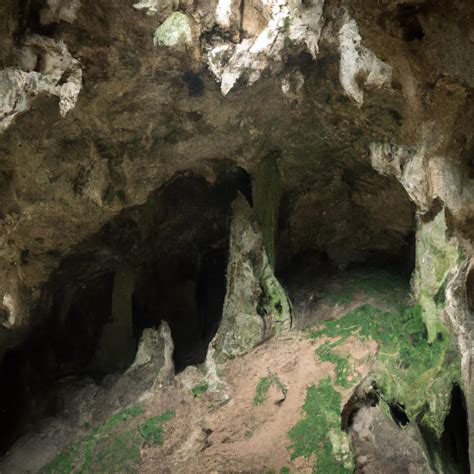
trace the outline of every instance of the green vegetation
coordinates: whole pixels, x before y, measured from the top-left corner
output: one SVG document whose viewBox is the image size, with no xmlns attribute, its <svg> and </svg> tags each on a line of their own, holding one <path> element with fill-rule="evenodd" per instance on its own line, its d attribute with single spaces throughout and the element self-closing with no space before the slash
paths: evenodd
<svg viewBox="0 0 474 474">
<path fill-rule="evenodd" d="M 331 337 L 317 347 L 316 352 L 320 360 L 334 364 L 335 376 L 333 380 L 329 377 L 321 381 L 319 386 L 309 386 L 303 410 L 303 417 L 290 431 L 292 458 L 316 456 L 315 472 L 352 472 L 352 460 L 347 435 L 341 431 L 341 397 L 336 387 L 349 388 L 359 380 L 349 380 L 352 370 L 350 359 L 337 353 L 334 349 L 345 342 L 352 335 L 362 340 L 373 339 L 378 345 L 378 350 L 371 374 L 383 405 L 389 404 L 402 405 L 409 419 L 421 424 L 438 440 L 442 432 L 444 420 L 449 408 L 453 382 L 460 383 L 460 361 L 456 344 L 441 324 L 437 338 L 430 340 L 420 305 L 408 306 L 409 289 L 407 283 L 395 276 L 382 272 L 370 272 L 347 280 L 347 284 L 332 290 L 323 297 L 332 304 L 346 304 L 361 296 L 369 299 L 372 304 L 365 304 L 352 309 L 340 319 L 325 322 L 320 329 L 311 333 L 310 337 L 314 339 L 325 336 Z"/>
<path fill-rule="evenodd" d="M 360 295 L 369 298 L 375 298 L 379 301 L 384 301 L 384 306 L 396 308 L 405 307 L 409 292 L 409 285 L 407 281 L 395 274 L 378 270 L 371 270 L 353 275 L 338 288 L 331 288 L 324 297 L 330 304 L 347 304 L 354 300 L 355 295 Z"/>
<path fill-rule="evenodd" d="M 175 411 L 169 410 L 156 417 L 150 418 L 144 423 L 139 426 L 138 431 L 144 440 L 150 444 L 155 444 L 161 445 L 163 442 L 163 424 L 176 416 Z"/>
<path fill-rule="evenodd" d="M 173 411 L 168 411 L 157 417 L 151 418 L 138 426 L 133 422 L 136 417 L 143 414 L 143 408 L 139 405 L 134 405 L 114 415 L 101 425 L 93 429 L 79 441 L 68 446 L 49 463 L 39 471 L 43 474 L 58 474 L 100 472 L 125 472 L 130 473 L 137 472 L 140 461 L 140 445 L 144 440 L 152 444 L 162 444 L 162 425 L 176 415 Z"/>
<path fill-rule="evenodd" d="M 442 432 L 444 418 L 449 408 L 452 383 L 460 381 L 460 360 L 455 346 L 446 330 L 433 343 L 429 343 L 426 327 L 423 321 L 419 305 L 392 312 L 384 311 L 371 305 L 363 305 L 346 314 L 342 319 L 326 322 L 322 329 L 311 334 L 312 339 L 325 335 L 339 338 L 336 344 L 340 344 L 353 334 L 363 339 L 371 338 L 378 343 L 379 349 L 373 375 L 382 396 L 388 403 L 399 403 L 405 406 L 405 411 L 410 419 L 416 419 L 438 435 Z M 346 373 L 346 366 L 341 362 L 336 361 L 336 372 L 340 385 Z M 334 344 L 327 344 L 321 352 L 327 360 L 334 356 L 329 355 Z"/>
<path fill-rule="evenodd" d="M 329 376 L 321 381 L 317 387 L 313 385 L 309 386 L 303 408 L 304 416 L 288 433 L 292 444 L 289 448 L 293 451 L 290 459 L 294 460 L 298 457 L 309 458 L 312 454 L 316 453 L 316 464 L 313 472 L 324 473 L 352 473 L 353 467 L 348 439 L 340 429 L 341 395 L 334 388 Z"/>
<path fill-rule="evenodd" d="M 335 383 L 344 388 L 350 388 L 356 381 L 349 381 L 348 378 L 352 371 L 348 359 L 339 355 L 333 351 L 333 348 L 345 341 L 342 338 L 335 342 L 326 342 L 320 345 L 316 350 L 316 352 L 322 362 L 329 362 L 335 364 L 335 370 L 336 376 Z"/>
<path fill-rule="evenodd" d="M 280 470 L 280 474 L 290 474 L 290 469 L 286 466 L 282 466 Z"/>
<path fill-rule="evenodd" d="M 261 377 L 257 385 L 256 390 L 256 394 L 253 400 L 253 404 L 256 406 L 264 403 L 266 396 L 270 387 L 273 385 L 278 388 L 282 392 L 285 397 L 287 393 L 287 389 L 276 374 L 269 372 L 269 376 Z"/>
<path fill-rule="evenodd" d="M 283 288 L 275 276 L 268 262 L 264 262 L 262 270 L 259 277 L 261 290 L 262 290 L 259 302 L 257 308 L 257 313 L 261 316 L 271 315 L 275 326 L 274 328 L 276 335 L 291 327 L 291 310 L 288 298 Z"/>
<path fill-rule="evenodd" d="M 191 390 L 191 391 L 194 397 L 196 397 L 206 392 L 209 388 L 209 384 L 206 382 L 194 386 Z"/>
</svg>

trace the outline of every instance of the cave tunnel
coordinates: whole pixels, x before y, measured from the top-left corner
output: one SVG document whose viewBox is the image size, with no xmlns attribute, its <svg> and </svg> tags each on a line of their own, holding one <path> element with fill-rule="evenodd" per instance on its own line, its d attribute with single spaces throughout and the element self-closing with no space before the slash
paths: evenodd
<svg viewBox="0 0 474 474">
<path fill-rule="evenodd" d="M 156 191 L 145 204 L 123 211 L 65 258 L 56 274 L 46 286 L 36 311 L 44 316 L 44 323 L 31 332 L 21 345 L 7 352 L 0 366 L 0 425 L 1 429 L 0 452 L 4 453 L 18 437 L 28 431 L 35 422 L 46 416 L 54 415 L 58 409 L 56 383 L 66 378 L 90 377 L 98 383 L 109 374 L 124 372 L 133 361 L 144 328 L 157 328 L 163 320 L 168 322 L 174 343 L 173 359 L 177 373 L 189 366 L 204 362 L 209 343 L 219 327 L 226 288 L 226 274 L 231 203 L 239 192 L 250 198 L 250 176 L 240 167 L 231 172 L 220 173 L 213 184 L 195 175 L 179 175 Z"/>
<path fill-rule="evenodd" d="M 307 321 L 316 311 L 314 304 L 332 282 L 339 285 L 349 284 L 348 279 L 364 279 L 371 273 L 377 281 L 387 275 L 396 279 L 407 289 L 415 263 L 415 207 L 398 180 L 377 174 L 371 167 L 347 164 L 334 171 L 327 168 L 315 169 L 311 172 L 292 166 L 292 178 L 284 186 L 280 213 L 277 246 L 277 275 L 286 287 L 294 306 L 294 314 L 297 321 L 299 313 L 306 316 Z"/>
</svg>

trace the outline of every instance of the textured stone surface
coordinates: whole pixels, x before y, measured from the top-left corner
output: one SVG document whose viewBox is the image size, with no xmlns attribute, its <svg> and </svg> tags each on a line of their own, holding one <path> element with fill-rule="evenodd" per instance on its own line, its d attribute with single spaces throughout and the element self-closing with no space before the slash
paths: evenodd
<svg viewBox="0 0 474 474">
<path fill-rule="evenodd" d="M 227 357 L 235 357 L 246 353 L 265 339 L 275 333 L 279 333 L 291 327 L 291 311 L 285 291 L 276 278 L 269 262 L 263 241 L 262 231 L 254 212 L 243 196 L 239 195 L 233 205 L 233 211 L 230 235 L 228 268 L 227 273 L 227 290 L 223 310 L 222 321 L 212 344 L 218 355 L 222 354 Z"/>
</svg>

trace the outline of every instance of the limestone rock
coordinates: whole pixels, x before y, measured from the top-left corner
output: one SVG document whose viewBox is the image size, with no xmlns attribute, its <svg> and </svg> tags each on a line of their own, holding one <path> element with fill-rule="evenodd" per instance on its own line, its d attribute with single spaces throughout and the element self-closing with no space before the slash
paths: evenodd
<svg viewBox="0 0 474 474">
<path fill-rule="evenodd" d="M 166 19 L 155 32 L 154 37 L 154 45 L 181 48 L 191 44 L 193 39 L 192 32 L 192 19 L 185 14 L 180 12 L 175 12 Z"/>
<path fill-rule="evenodd" d="M 34 70 L 23 70 L 19 68 L 12 67 L 0 70 L 0 132 L 9 127 L 17 115 L 21 114 L 30 108 L 33 98 L 42 93 L 58 96 L 60 100 L 59 104 L 60 112 L 63 117 L 75 107 L 82 84 L 82 71 L 77 60 L 72 57 L 63 41 L 56 42 L 52 39 L 35 35 L 26 38 L 24 43 L 25 47 L 23 51 L 23 62 L 28 64 L 28 69 L 33 69 L 37 62 L 41 60 L 41 66 L 38 71 Z"/>
<path fill-rule="evenodd" d="M 244 354 L 274 333 L 279 333 L 290 328 L 291 324 L 291 317 L 289 301 L 283 288 L 275 277 L 267 256 L 260 227 L 253 211 L 243 196 L 239 195 L 233 204 L 233 213 L 230 236 L 229 251 L 229 260 L 227 274 L 227 289 L 221 324 L 212 344 L 216 351 L 217 358 L 221 354 L 227 357 L 234 357 Z"/>
<path fill-rule="evenodd" d="M 338 34 L 339 42 L 339 48 L 341 56 L 340 61 L 340 81 L 346 93 L 358 104 L 362 104 L 363 100 L 363 93 L 359 85 L 362 78 L 366 86 L 372 86 L 380 88 L 391 81 L 392 70 L 391 66 L 386 64 L 376 57 L 374 53 L 361 45 L 361 37 L 359 33 L 356 21 L 347 17 L 346 21 L 340 29 Z"/>
<path fill-rule="evenodd" d="M 293 3 L 282 1 L 273 1 L 268 4 L 272 16 L 266 27 L 254 38 L 244 39 L 238 44 L 226 43 L 214 46 L 208 54 L 208 63 L 211 70 L 221 84 L 221 90 L 224 95 L 228 94 L 239 80 L 243 79 L 249 85 L 255 83 L 261 76 L 264 70 L 270 67 L 277 71 L 282 68 L 284 50 L 287 40 L 291 42 L 296 50 L 306 50 L 315 58 L 317 54 L 323 19 L 323 1 L 316 0 L 306 7 L 301 2 Z M 230 5 L 225 2 L 220 2 L 218 8 L 218 18 L 222 26 L 230 28 L 231 22 L 229 18 Z"/>
</svg>

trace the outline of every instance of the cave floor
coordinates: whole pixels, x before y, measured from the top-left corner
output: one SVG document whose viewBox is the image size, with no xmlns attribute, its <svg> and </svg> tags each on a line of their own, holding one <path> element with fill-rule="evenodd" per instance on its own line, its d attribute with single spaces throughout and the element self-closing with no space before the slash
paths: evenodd
<svg viewBox="0 0 474 474">
<path fill-rule="evenodd" d="M 402 346 L 393 346 L 395 352 L 387 353 L 388 344 L 402 334 L 395 321 L 393 333 L 381 331 L 378 337 L 366 337 L 369 318 L 388 316 L 387 306 L 396 306 L 407 291 L 390 278 L 381 286 L 381 275 L 355 273 L 351 281 L 346 277 L 332 280 L 323 296 L 317 299 L 319 305 L 313 326 L 308 321 L 309 304 L 301 306 L 299 328 L 266 341 L 244 356 L 216 364 L 217 383 L 213 383 L 205 366 L 190 366 L 169 382 L 137 393 L 137 388 L 120 382 L 120 375 L 110 376 L 99 385 L 90 380 L 64 381 L 63 409 L 56 417 L 44 420 L 16 443 L 0 465 L 1 473 L 139 472 L 144 473 L 167 472 L 355 472 L 413 472 L 432 472 L 416 423 L 409 430 L 397 425 L 397 420 L 376 403 L 357 404 L 357 392 L 373 375 L 375 366 L 382 361 L 388 371 L 394 370 L 390 362 Z M 366 311 L 378 304 L 378 313 Z M 386 446 L 387 439 L 393 439 L 394 446 Z M 341 333 L 334 333 L 341 320 Z M 296 303 L 294 316 L 299 317 Z M 308 293 L 308 301 L 315 299 Z"/>
</svg>

